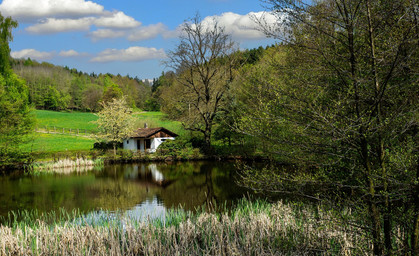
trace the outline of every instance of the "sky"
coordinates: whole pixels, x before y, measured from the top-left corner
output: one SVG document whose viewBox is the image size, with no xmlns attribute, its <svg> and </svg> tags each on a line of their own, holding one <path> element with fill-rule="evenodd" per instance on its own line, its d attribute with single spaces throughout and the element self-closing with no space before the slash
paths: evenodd
<svg viewBox="0 0 419 256">
<path fill-rule="evenodd" d="M 265 17 L 269 22 L 274 22 L 274 17 L 267 13 L 260 0 L 90 0 L 1 0 L 0 11 L 4 17 L 9 16 L 18 21 L 19 25 L 17 29 L 13 30 L 13 40 L 10 44 L 11 56 L 15 58 L 30 58 L 41 62 L 46 61 L 56 65 L 67 66 L 88 73 L 106 73 L 136 76 L 142 79 L 150 79 L 160 76 L 163 71 L 169 71 L 162 63 L 166 57 L 169 50 L 174 50 L 177 44 L 181 26 L 184 22 L 198 13 L 204 21 L 216 20 L 232 37 L 238 44 L 240 49 L 247 49 L 274 44 L 273 40 L 267 38 L 259 31 L 255 30 L 256 25 L 250 16 Z"/>
</svg>

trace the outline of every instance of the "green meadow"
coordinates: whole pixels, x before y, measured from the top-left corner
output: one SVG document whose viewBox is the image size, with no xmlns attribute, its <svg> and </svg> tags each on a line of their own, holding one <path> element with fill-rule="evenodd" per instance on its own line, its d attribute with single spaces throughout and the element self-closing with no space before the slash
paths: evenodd
<svg viewBox="0 0 419 256">
<path fill-rule="evenodd" d="M 61 112 L 42 110 L 35 110 L 34 113 L 36 120 L 36 124 L 37 132 L 30 136 L 28 142 L 22 146 L 26 152 L 43 152 L 47 153 L 51 152 L 79 151 L 92 149 L 96 139 L 92 133 L 97 132 L 97 126 L 93 121 L 97 120 L 97 116 L 93 113 L 75 112 Z M 164 113 L 158 112 L 137 112 L 133 114 L 137 119 L 136 127 L 144 127 L 144 123 L 147 123 L 148 127 L 164 127 L 180 135 L 186 133 L 179 122 L 171 121 L 167 119 Z M 81 133 L 76 137 L 77 128 Z M 64 127 L 65 133 L 60 135 Z M 71 128 L 72 134 L 68 134 Z"/>
<path fill-rule="evenodd" d="M 78 112 L 61 112 L 42 110 L 35 110 L 35 114 L 37 122 L 36 124 L 39 129 L 46 127 L 44 126 L 52 127 L 56 127 L 72 129 L 86 129 L 90 131 L 97 131 L 96 124 L 92 123 L 93 121 L 97 120 L 97 116 L 92 113 Z"/>
</svg>

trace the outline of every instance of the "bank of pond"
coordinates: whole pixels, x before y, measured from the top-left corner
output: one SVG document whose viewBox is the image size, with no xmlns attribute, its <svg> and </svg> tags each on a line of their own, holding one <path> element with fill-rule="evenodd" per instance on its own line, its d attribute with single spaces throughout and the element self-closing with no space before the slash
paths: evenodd
<svg viewBox="0 0 419 256">
<path fill-rule="evenodd" d="M 361 228 L 366 220 L 352 208 L 346 207 L 337 208 L 332 205 L 281 195 L 256 194 L 252 191 L 236 184 L 241 175 L 234 161 L 192 161 L 194 162 L 149 163 L 101 165 L 97 168 L 70 172 L 34 172 L 30 173 L 16 172 L 0 177 L 0 255 L 189 255 L 370 255 L 372 246 L 370 236 Z"/>
</svg>

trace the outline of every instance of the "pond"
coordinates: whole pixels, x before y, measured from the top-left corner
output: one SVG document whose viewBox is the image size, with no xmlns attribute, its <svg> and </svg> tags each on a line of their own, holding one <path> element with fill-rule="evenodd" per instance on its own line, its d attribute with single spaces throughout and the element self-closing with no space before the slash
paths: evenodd
<svg viewBox="0 0 419 256">
<path fill-rule="evenodd" d="M 234 162 L 179 162 L 177 163 L 149 163 L 122 165 L 106 165 L 99 170 L 66 174 L 12 175 L 0 177 L 0 216 L 7 216 L 11 211 L 36 210 L 40 213 L 60 210 L 60 208 L 70 211 L 77 209 L 86 214 L 91 213 L 97 213 L 103 210 L 112 211 L 121 211 L 133 216 L 162 216 L 167 210 L 181 207 L 186 210 L 195 210 L 203 205 L 210 206 L 228 205 L 252 192 L 236 185 L 235 181 L 238 177 Z"/>
</svg>

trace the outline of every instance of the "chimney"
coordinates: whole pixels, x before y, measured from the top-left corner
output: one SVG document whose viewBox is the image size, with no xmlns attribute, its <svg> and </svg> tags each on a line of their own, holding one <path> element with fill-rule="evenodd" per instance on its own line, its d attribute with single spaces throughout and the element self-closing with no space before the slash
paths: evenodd
<svg viewBox="0 0 419 256">
<path fill-rule="evenodd" d="M 148 127 L 147 123 L 144 123 L 144 128 L 148 128 Z"/>
</svg>

